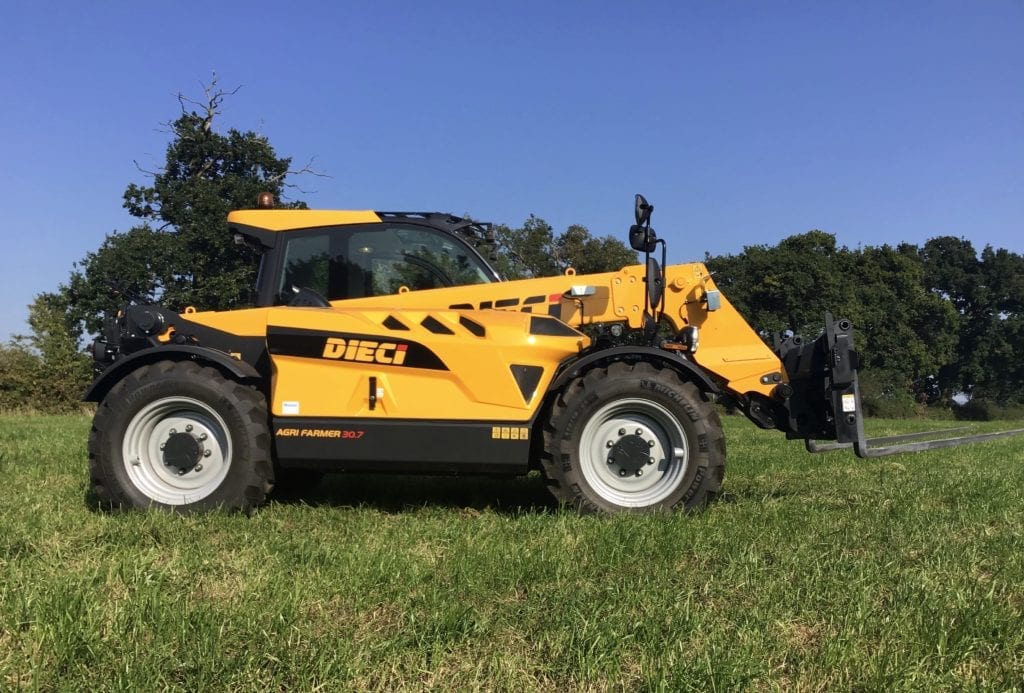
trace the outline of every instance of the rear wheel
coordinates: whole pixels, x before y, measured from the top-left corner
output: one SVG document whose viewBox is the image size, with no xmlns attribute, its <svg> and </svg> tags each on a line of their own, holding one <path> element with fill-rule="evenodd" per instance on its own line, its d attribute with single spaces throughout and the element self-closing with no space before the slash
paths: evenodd
<svg viewBox="0 0 1024 693">
<path fill-rule="evenodd" d="M 683 382 L 675 372 L 642 362 L 636 364 L 612 363 L 607 369 L 595 368 L 569 384 L 553 406 L 549 423 L 545 430 L 544 468 L 555 496 L 586 511 L 643 511 L 701 507 L 718 495 L 724 474 L 725 446 L 719 415 L 692 383 Z"/>
<path fill-rule="evenodd" d="M 263 502 L 273 483 L 267 415 L 263 395 L 251 388 L 224 378 L 218 371 L 189 362 L 162 362 L 137 369 L 120 381 L 98 407 L 89 441 L 90 469 L 95 494 L 107 507 L 163 507 L 181 511 L 208 510 L 216 508 L 248 510 Z"/>
</svg>

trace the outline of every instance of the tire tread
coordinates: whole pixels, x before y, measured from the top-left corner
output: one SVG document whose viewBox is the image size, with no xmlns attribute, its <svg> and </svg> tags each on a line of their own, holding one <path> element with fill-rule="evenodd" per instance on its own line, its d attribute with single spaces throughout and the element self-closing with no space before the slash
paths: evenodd
<svg viewBox="0 0 1024 693">
<path fill-rule="evenodd" d="M 706 470 L 699 489 L 685 503 L 685 509 L 692 510 L 705 506 L 720 494 L 723 481 L 726 455 L 725 439 L 719 414 L 694 383 L 682 379 L 676 371 L 644 361 L 634 363 L 614 362 L 605 367 L 595 367 L 569 383 L 554 399 L 549 416 L 542 428 L 544 443 L 540 457 L 541 467 L 549 489 L 560 502 L 587 513 L 623 510 L 624 508 L 609 508 L 607 502 L 595 502 L 575 479 L 577 470 L 572 469 L 572 443 L 563 439 L 559 433 L 566 423 L 564 418 L 582 404 L 591 393 L 598 393 L 602 383 L 614 379 L 655 379 L 679 392 L 695 407 L 709 444 Z M 659 506 L 647 509 L 664 509 Z"/>
<path fill-rule="evenodd" d="M 141 388 L 162 381 L 173 381 L 212 384 L 219 392 L 219 401 L 236 412 L 241 420 L 243 430 L 237 445 L 247 451 L 245 458 L 232 460 L 232 464 L 242 464 L 248 467 L 243 486 L 215 506 L 227 510 L 249 512 L 264 503 L 273 486 L 274 479 L 266 401 L 259 391 L 237 381 L 225 378 L 219 370 L 190 361 L 162 361 L 142 366 L 128 374 L 113 387 L 96 409 L 88 443 L 89 472 L 93 496 L 100 507 L 112 511 L 142 507 L 121 485 L 112 468 L 119 460 L 109 459 L 113 436 L 117 435 L 117 428 L 129 409 L 131 396 Z M 164 506 L 155 503 L 151 505 L 183 512 L 213 509 L 205 498 L 186 506 Z"/>
</svg>

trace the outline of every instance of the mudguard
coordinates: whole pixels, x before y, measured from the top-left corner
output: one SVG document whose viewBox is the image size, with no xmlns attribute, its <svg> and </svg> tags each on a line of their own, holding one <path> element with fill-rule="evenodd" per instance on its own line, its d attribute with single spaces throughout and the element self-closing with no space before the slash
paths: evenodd
<svg viewBox="0 0 1024 693">
<path fill-rule="evenodd" d="M 694 381 L 702 391 L 717 394 L 721 394 L 721 389 L 700 366 L 679 356 L 654 347 L 636 346 L 625 346 L 596 351 L 585 355 L 563 367 L 550 386 L 548 391 L 555 391 L 561 388 L 570 380 L 577 377 L 589 367 L 600 362 L 643 360 L 651 361 L 676 371 L 685 379 Z"/>
<path fill-rule="evenodd" d="M 179 361 L 190 360 L 216 367 L 228 376 L 238 380 L 261 379 L 261 375 L 254 367 L 247 363 L 236 359 L 221 351 L 206 347 L 190 345 L 168 345 L 147 348 L 115 361 L 96 378 L 83 397 L 83 401 L 92 402 L 100 402 L 115 385 L 130 372 L 142 366 L 164 360 Z"/>
</svg>

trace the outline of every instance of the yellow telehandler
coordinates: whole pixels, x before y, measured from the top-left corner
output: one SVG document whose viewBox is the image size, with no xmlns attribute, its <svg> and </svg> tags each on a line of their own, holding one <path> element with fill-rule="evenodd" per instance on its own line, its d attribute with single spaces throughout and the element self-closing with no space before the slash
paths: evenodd
<svg viewBox="0 0 1024 693">
<path fill-rule="evenodd" d="M 559 500 L 590 512 L 643 511 L 700 507 L 718 495 L 723 481 L 726 445 L 714 400 L 727 399 L 756 425 L 807 440 L 808 451 L 850 447 L 862 457 L 962 444 L 1017 432 L 918 442 L 911 436 L 865 440 L 851 323 L 826 315 L 823 333 L 811 341 L 789 336 L 768 347 L 720 292 L 703 263 L 665 266 L 665 244 L 650 226 L 652 206 L 638 194 L 628 240 L 645 261 L 614 272 L 503 281 L 482 252 L 493 239 L 490 226 L 445 214 L 275 209 L 264 198 L 256 209 L 231 212 L 226 223 L 238 242 L 252 244 L 263 252 L 253 308 L 217 312 L 173 311 L 156 304 L 130 304 L 109 319 L 103 336 L 91 346 L 99 374 L 84 398 L 98 404 L 89 443 L 91 481 L 98 498 L 111 508 L 251 509 L 264 501 L 281 478 L 297 472 L 359 471 L 520 475 L 538 468 Z"/>
</svg>

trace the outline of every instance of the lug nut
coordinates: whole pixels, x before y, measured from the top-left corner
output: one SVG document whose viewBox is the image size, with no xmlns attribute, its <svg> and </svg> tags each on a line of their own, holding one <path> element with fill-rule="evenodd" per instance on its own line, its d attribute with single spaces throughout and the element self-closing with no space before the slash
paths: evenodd
<svg viewBox="0 0 1024 693">
<path fill-rule="evenodd" d="M 190 432 L 193 430 L 193 426 L 191 424 L 187 424 L 185 428 L 186 432 Z"/>
<path fill-rule="evenodd" d="M 637 477 L 641 477 L 643 473 L 643 470 L 641 469 L 637 469 L 635 473 L 635 474 Z"/>
<path fill-rule="evenodd" d="M 203 456 L 205 457 L 209 457 L 212 453 L 213 452 L 209 449 L 207 449 L 203 451 Z"/>
<path fill-rule="evenodd" d="M 178 471 L 178 475 L 181 476 L 183 476 L 186 472 L 186 470 L 182 468 L 181 467 Z"/>
<path fill-rule="evenodd" d="M 608 456 L 607 463 L 610 465 L 614 464 L 614 458 L 610 456 L 609 458 Z"/>
<path fill-rule="evenodd" d="M 653 448 L 655 445 L 655 441 L 652 440 L 647 442 L 650 448 Z"/>
<path fill-rule="evenodd" d="M 199 441 L 205 441 L 207 438 L 208 437 L 206 433 L 203 433 L 198 436 Z"/>
<path fill-rule="evenodd" d="M 626 431 L 624 428 L 620 428 L 618 432 L 619 436 L 623 436 L 626 435 Z"/>
<path fill-rule="evenodd" d="M 166 443 L 162 443 L 159 445 L 159 449 L 162 451 L 165 449 L 166 445 Z"/>
<path fill-rule="evenodd" d="M 642 435 L 642 429 L 638 428 L 635 431 L 635 435 L 640 436 Z"/>
<path fill-rule="evenodd" d="M 175 435 L 177 432 L 178 431 L 174 428 L 172 428 L 169 430 L 169 434 L 171 435 Z"/>
<path fill-rule="evenodd" d="M 625 469 L 621 469 L 619 472 L 619 476 L 621 477 L 625 477 L 627 474 L 626 470 Z"/>
<path fill-rule="evenodd" d="M 649 465 L 653 464 L 655 460 L 654 461 L 654 457 L 649 457 L 649 459 L 647 463 Z"/>
<path fill-rule="evenodd" d="M 197 464 L 194 468 L 195 473 L 196 472 L 201 472 L 203 468 L 204 467 L 200 464 Z"/>
<path fill-rule="evenodd" d="M 610 440 L 606 442 L 606 447 L 610 448 L 613 447 L 614 443 L 614 442 Z"/>
</svg>

